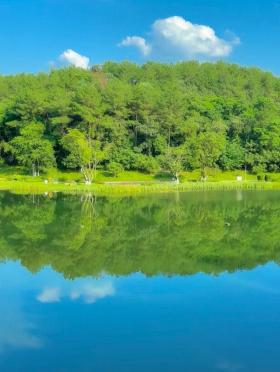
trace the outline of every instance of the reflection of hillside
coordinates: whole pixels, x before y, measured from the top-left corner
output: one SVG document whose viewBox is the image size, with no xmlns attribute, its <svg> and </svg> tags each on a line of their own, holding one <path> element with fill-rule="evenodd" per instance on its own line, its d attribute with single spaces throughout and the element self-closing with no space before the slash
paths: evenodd
<svg viewBox="0 0 280 372">
<path fill-rule="evenodd" d="M 235 193 L 183 194 L 113 199 L 67 196 L 59 195 L 52 199 L 44 197 L 18 196 L 9 194 L 1 194 L 0 203 L 1 236 L 0 241 L 0 259 L 20 260 L 29 270 L 35 271 L 47 265 L 71 278 L 88 275 L 97 275 L 104 272 L 121 275 L 140 271 L 150 276 L 159 273 L 170 274 L 217 273 L 227 270 L 248 269 L 272 260 L 278 261 L 280 256 L 280 201 L 278 192 L 247 192 L 241 197 Z"/>
</svg>

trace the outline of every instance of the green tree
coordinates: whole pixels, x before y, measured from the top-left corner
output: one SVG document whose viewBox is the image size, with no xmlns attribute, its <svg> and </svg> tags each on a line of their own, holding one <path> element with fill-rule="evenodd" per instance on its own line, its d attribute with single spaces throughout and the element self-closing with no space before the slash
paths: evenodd
<svg viewBox="0 0 280 372">
<path fill-rule="evenodd" d="M 14 138 L 10 143 L 12 147 L 13 152 L 17 161 L 24 166 L 28 168 L 32 171 L 33 176 L 39 176 L 40 171 L 44 171 L 49 168 L 55 165 L 55 161 L 54 152 L 52 144 L 49 140 L 44 137 L 44 128 L 43 124 L 39 123 L 31 123 L 21 129 L 20 135 Z"/>
<path fill-rule="evenodd" d="M 111 162 L 117 163 L 127 170 L 132 169 L 150 171 L 158 164 L 158 159 L 166 155 L 166 148 L 185 147 L 187 155 L 183 165 L 190 169 L 201 168 L 203 179 L 206 167 L 218 166 L 222 169 L 238 169 L 243 166 L 249 171 L 280 172 L 280 103 L 279 98 L 280 86 L 279 79 L 271 74 L 254 68 L 245 68 L 236 65 L 223 63 L 198 63 L 193 61 L 173 64 L 149 62 L 142 65 L 126 62 L 116 63 L 108 62 L 89 70 L 78 69 L 73 67 L 53 70 L 49 73 L 0 76 L 0 143 L 10 146 L 15 139 L 22 136 L 22 130 L 32 123 L 43 123 L 44 132 L 40 139 L 48 140 L 53 146 L 56 163 L 59 168 L 65 166 L 65 158 L 70 154 L 62 145 L 62 139 L 73 129 L 79 130 L 85 137 L 88 146 L 99 153 L 110 147 L 110 159 L 99 161 L 98 166 L 102 167 Z M 24 164 L 22 150 L 19 161 L 19 152 L 12 154 L 7 147 L 1 153 L 2 162 L 9 166 L 17 163 Z M 25 158 L 29 157 L 28 146 L 26 150 Z"/>
<path fill-rule="evenodd" d="M 219 164 L 220 164 L 222 169 L 227 170 L 241 169 L 244 165 L 245 157 L 245 153 L 244 149 L 239 142 L 235 140 L 231 142 L 227 141 L 224 149 L 219 160 Z"/>
<path fill-rule="evenodd" d="M 84 177 L 86 183 L 91 184 L 94 178 L 96 171 L 97 167 L 102 160 L 105 160 L 108 151 L 101 148 L 100 142 L 96 140 L 94 141 L 87 138 L 86 135 L 77 129 L 72 129 L 62 138 L 61 143 L 62 147 L 66 150 L 67 154 L 63 161 L 64 165 L 69 168 L 75 169 L 79 168 Z"/>
<path fill-rule="evenodd" d="M 164 168 L 169 171 L 174 178 L 176 183 L 179 183 L 180 181 L 179 177 L 182 172 L 184 168 L 185 152 L 185 148 L 183 147 L 171 147 L 167 148 L 166 152 L 162 158 L 162 163 Z"/>
<path fill-rule="evenodd" d="M 225 139 L 224 135 L 219 133 L 213 132 L 202 132 L 198 135 L 197 142 L 197 147 L 196 152 L 197 159 L 201 172 L 201 179 L 205 181 L 207 176 L 206 171 L 206 167 L 214 167 L 221 154 L 223 150 L 225 143 Z"/>
</svg>

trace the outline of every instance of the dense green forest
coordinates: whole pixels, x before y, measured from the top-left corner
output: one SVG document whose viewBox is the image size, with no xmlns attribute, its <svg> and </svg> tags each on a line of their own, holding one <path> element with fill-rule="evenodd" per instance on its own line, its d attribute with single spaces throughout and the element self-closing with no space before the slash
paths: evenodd
<svg viewBox="0 0 280 372">
<path fill-rule="evenodd" d="M 54 70 L 49 73 L 27 74 L 0 77 L 0 162 L 7 165 L 22 165 L 35 176 L 51 167 L 81 170 L 86 182 L 91 184 L 96 168 L 106 169 L 116 175 L 122 170 L 135 170 L 154 173 L 161 169 L 168 171 L 177 179 L 183 170 L 201 169 L 201 177 L 205 179 L 209 167 L 225 170 L 245 169 L 256 174 L 280 171 L 280 80 L 271 74 L 254 68 L 246 68 L 224 63 L 211 63 L 185 62 L 174 64 L 149 63 L 138 65 L 128 62 L 118 63 L 108 62 L 100 66 L 96 66 L 89 70 L 70 68 Z"/>
<path fill-rule="evenodd" d="M 49 265 L 55 270 L 70 278 L 92 275 L 97 276 L 107 273 L 118 275 L 127 275 L 134 272 L 141 272 L 147 275 L 155 275 L 161 273 L 173 275 L 177 274 L 184 275 L 201 272 L 217 274 L 227 270 L 249 269 L 271 261 L 280 262 L 280 209 L 279 192 L 263 193 L 238 191 L 224 193 L 221 199 L 221 192 L 185 194 L 180 193 L 168 194 L 153 197 L 93 198 L 90 194 L 79 197 L 60 194 L 50 197 L 26 195 L 22 196 L 5 193 L 0 193 L 0 261 L 18 260 L 33 273 Z"/>
</svg>

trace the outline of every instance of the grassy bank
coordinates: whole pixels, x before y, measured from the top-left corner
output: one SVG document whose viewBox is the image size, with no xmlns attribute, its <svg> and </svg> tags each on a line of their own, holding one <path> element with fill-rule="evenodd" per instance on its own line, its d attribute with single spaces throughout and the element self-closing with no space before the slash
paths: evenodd
<svg viewBox="0 0 280 372">
<path fill-rule="evenodd" d="M 257 176 L 240 171 L 224 172 L 214 169 L 208 169 L 208 178 L 206 182 L 199 182 L 199 170 L 191 172 L 183 172 L 180 185 L 175 184 L 168 173 L 148 174 L 129 171 L 120 173 L 118 177 L 114 177 L 106 172 L 101 171 L 97 172 L 95 182 L 91 185 L 85 185 L 82 178 L 81 174 L 77 172 L 62 172 L 55 169 L 39 177 L 35 178 L 26 173 L 24 169 L 18 167 L 0 168 L 0 190 L 7 190 L 18 193 L 34 193 L 57 192 L 73 193 L 90 192 L 107 195 L 126 195 L 142 193 L 182 191 L 211 190 L 233 190 L 237 189 L 260 190 L 265 190 L 280 189 L 280 174 L 269 174 L 266 182 L 258 180 Z M 242 177 L 243 182 L 237 181 L 237 176 Z"/>
<path fill-rule="evenodd" d="M 6 181 L 0 180 L 0 190 L 12 191 L 12 192 L 25 194 L 28 193 L 54 193 L 58 192 L 71 193 L 91 192 L 96 194 L 105 195 L 130 195 L 144 193 L 157 193 L 179 191 L 196 191 L 219 190 L 236 190 L 240 189 L 251 190 L 273 190 L 280 189 L 280 182 L 262 182 L 246 181 L 242 182 L 230 181 L 208 182 L 185 182 L 178 185 L 170 182 L 154 184 L 116 184 L 112 185 L 102 184 L 94 184 L 90 185 L 69 183 L 62 183 L 58 184 L 50 183 L 47 184 L 38 182 L 16 181 Z"/>
</svg>

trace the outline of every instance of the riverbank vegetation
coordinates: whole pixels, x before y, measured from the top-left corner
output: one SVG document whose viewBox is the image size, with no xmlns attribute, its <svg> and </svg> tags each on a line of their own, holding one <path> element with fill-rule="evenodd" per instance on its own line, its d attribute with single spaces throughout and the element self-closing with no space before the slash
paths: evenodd
<svg viewBox="0 0 280 372">
<path fill-rule="evenodd" d="M 218 176 L 229 182 L 242 173 L 242 180 L 277 181 L 276 173 L 280 171 L 280 80 L 269 73 L 252 68 L 243 68 L 236 65 L 188 62 L 173 64 L 146 63 L 142 66 L 127 62 L 119 63 L 108 62 L 101 66 L 95 66 L 90 70 L 70 68 L 32 75 L 0 76 L 0 161 L 5 169 L 19 167 L 23 167 L 32 179 L 23 174 L 3 176 L 4 181 L 34 182 L 34 177 L 41 181 L 49 178 L 51 182 L 83 182 L 89 185 L 93 182 L 122 181 L 148 181 L 173 180 L 174 182 L 215 180 Z M 214 178 L 212 169 L 216 169 Z"/>
<path fill-rule="evenodd" d="M 0 190 L 7 190 L 22 194 L 31 193 L 37 194 L 44 193 L 54 193 L 58 192 L 69 193 L 75 193 L 88 192 L 97 195 L 128 195 L 151 193 L 159 193 L 175 191 L 230 190 L 280 190 L 280 174 L 271 172 L 265 181 L 256 175 L 247 173 L 239 170 L 235 171 L 227 171 L 223 172 L 218 169 L 207 169 L 208 178 L 207 182 L 201 181 L 200 174 L 200 170 L 196 170 L 189 172 L 182 172 L 180 176 L 181 182 L 177 184 L 168 172 L 150 174 L 134 171 L 123 171 L 116 177 L 109 172 L 100 170 L 96 171 L 95 182 L 91 184 L 84 183 L 82 173 L 72 171 L 64 172 L 54 169 L 49 169 L 46 173 L 36 177 L 29 175 L 23 167 L 2 167 L 0 170 Z M 237 181 L 238 177 L 243 181 Z"/>
</svg>

